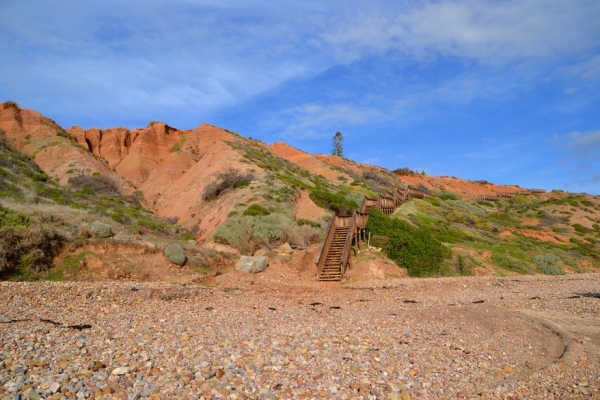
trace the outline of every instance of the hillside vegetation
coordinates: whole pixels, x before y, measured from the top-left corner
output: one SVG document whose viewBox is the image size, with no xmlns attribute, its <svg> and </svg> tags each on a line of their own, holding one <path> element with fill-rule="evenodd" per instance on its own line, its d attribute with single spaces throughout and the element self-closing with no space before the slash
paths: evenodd
<svg viewBox="0 0 600 400">
<path fill-rule="evenodd" d="M 485 181 L 473 182 L 447 177 L 429 177 L 404 168 L 391 172 L 383 168 L 359 163 L 337 156 L 308 154 L 283 143 L 269 145 L 208 124 L 186 132 L 155 121 L 145 128 L 64 129 L 50 119 L 12 103 L 0 108 L 0 143 L 0 273 L 3 278 L 26 279 L 71 277 L 74 269 L 87 270 L 92 277 L 101 273 L 109 277 L 148 277 L 148 267 L 163 263 L 162 249 L 175 243 L 183 248 L 189 260 L 185 268 L 205 273 L 228 257 L 202 246 L 217 243 L 230 246 L 229 251 L 250 255 L 259 249 L 270 251 L 287 242 L 295 248 L 315 252 L 333 213 L 346 214 L 356 210 L 365 198 L 413 185 L 435 196 L 422 200 L 414 199 L 402 205 L 391 217 L 373 213 L 368 228 L 377 238 L 373 243 L 412 276 L 511 274 L 584 272 L 597 270 L 600 262 L 600 199 L 593 196 L 560 192 L 520 195 L 497 202 L 475 202 L 477 195 L 523 191 L 517 186 L 497 186 Z M 92 224 L 96 221 L 111 225 L 114 237 L 103 238 L 90 234 Z M 307 208 L 301 214 L 300 197 Z"/>
<path fill-rule="evenodd" d="M 461 199 L 452 193 L 439 193 L 437 197 L 421 200 L 416 199 L 400 208 L 392 217 L 407 222 L 418 228 L 432 232 L 433 236 L 453 250 L 453 269 L 461 274 L 480 273 L 533 273 L 562 274 L 566 271 L 583 272 L 592 270 L 600 265 L 600 249 L 599 245 L 600 231 L 600 202 L 598 198 L 586 195 L 577 195 L 556 191 L 550 194 L 524 196 L 520 195 L 498 202 L 475 202 Z"/>
<path fill-rule="evenodd" d="M 141 194 L 122 195 L 112 180 L 99 174 L 75 176 L 66 187 L 58 184 L 43 171 L 27 156 L 19 152 L 7 142 L 5 135 L 0 130 L 0 278 L 23 279 L 61 279 L 79 267 L 78 262 L 91 252 L 79 255 L 87 246 L 107 241 L 93 236 L 90 230 L 94 221 L 100 221 L 110 225 L 115 235 L 109 242 L 123 243 L 144 248 L 152 253 L 169 243 L 184 243 L 194 237 L 190 232 L 170 221 L 162 220 L 141 205 Z M 208 254 L 192 251 L 191 265 L 203 265 L 208 263 Z M 124 274 L 131 275 L 132 270 Z"/>
</svg>

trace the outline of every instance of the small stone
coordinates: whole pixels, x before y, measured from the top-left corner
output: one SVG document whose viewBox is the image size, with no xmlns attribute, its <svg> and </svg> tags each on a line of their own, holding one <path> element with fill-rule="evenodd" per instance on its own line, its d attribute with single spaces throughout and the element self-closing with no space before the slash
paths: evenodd
<svg viewBox="0 0 600 400">
<path fill-rule="evenodd" d="M 533 363 L 531 362 L 526 362 L 525 365 L 527 368 L 532 369 L 533 367 Z"/>
<path fill-rule="evenodd" d="M 33 390 L 30 390 L 26 392 L 26 396 L 31 400 L 42 400 L 42 396 Z"/>
<path fill-rule="evenodd" d="M 350 366 L 350 368 L 351 372 L 355 373 L 359 373 L 360 371 L 360 367 L 356 365 L 355 366 L 354 364 Z"/>
<path fill-rule="evenodd" d="M 387 382 L 386 386 L 386 390 L 389 392 L 400 392 L 400 389 L 395 383 L 391 382 Z"/>
<path fill-rule="evenodd" d="M 104 364 L 102 362 L 98 361 L 95 361 L 91 363 L 91 369 L 95 372 L 99 371 L 100 369 L 104 367 Z"/>
<path fill-rule="evenodd" d="M 215 377 L 216 373 L 214 371 L 208 370 L 203 370 L 201 374 L 203 378 L 207 380 L 212 378 Z"/>
<path fill-rule="evenodd" d="M 403 390 L 401 393 L 401 400 L 410 400 L 410 396 L 407 391 Z"/>
<path fill-rule="evenodd" d="M 584 387 L 588 387 L 588 382 L 586 381 L 580 381 L 582 382 L 578 382 L 578 386 Z"/>
<path fill-rule="evenodd" d="M 290 243 L 285 243 L 278 247 L 278 254 L 289 255 L 293 253 L 293 250 L 289 244 Z"/>
<path fill-rule="evenodd" d="M 235 268 L 243 272 L 256 273 L 264 271 L 268 265 L 269 261 L 267 257 L 262 257 L 264 256 L 259 257 L 241 256 L 236 264 Z"/>
<path fill-rule="evenodd" d="M 217 390 L 218 393 L 224 396 L 228 396 L 229 394 L 229 390 L 225 388 L 222 388 Z"/>
<path fill-rule="evenodd" d="M 57 382 L 51 382 L 48 388 L 48 392 L 49 391 L 52 393 L 57 393 L 60 389 L 60 384 Z"/>
<path fill-rule="evenodd" d="M 507 373 L 511 373 L 513 372 L 513 368 L 510 366 L 507 365 L 503 367 L 502 372 Z"/>
<path fill-rule="evenodd" d="M 215 374 L 215 375 L 217 379 L 221 379 L 221 378 L 224 374 L 224 370 L 222 369 L 218 369 Z"/>
<path fill-rule="evenodd" d="M 128 367 L 117 367 L 119 368 L 115 368 L 111 373 L 113 375 L 123 375 L 127 374 L 130 370 L 130 368 Z"/>
<path fill-rule="evenodd" d="M 261 248 L 257 250 L 256 251 L 253 255 L 256 257 L 267 256 L 269 254 L 269 250 L 265 248 Z"/>
</svg>

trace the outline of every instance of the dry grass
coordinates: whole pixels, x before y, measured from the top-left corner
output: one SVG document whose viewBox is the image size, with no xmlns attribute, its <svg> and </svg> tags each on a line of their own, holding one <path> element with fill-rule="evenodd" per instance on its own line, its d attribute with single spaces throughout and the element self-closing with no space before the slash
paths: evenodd
<svg viewBox="0 0 600 400">
<path fill-rule="evenodd" d="M 281 241 L 289 243 L 291 245 L 295 245 L 302 248 L 305 248 L 314 243 L 319 243 L 322 239 L 322 234 L 321 230 L 308 225 L 299 226 L 291 223 L 282 224 L 282 236 Z"/>
</svg>

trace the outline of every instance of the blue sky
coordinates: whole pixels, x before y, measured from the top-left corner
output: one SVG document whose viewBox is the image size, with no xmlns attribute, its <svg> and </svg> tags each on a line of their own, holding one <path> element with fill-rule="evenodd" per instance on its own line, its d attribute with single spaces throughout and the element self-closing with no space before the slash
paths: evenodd
<svg viewBox="0 0 600 400">
<path fill-rule="evenodd" d="M 343 132 L 345 156 L 358 161 L 372 163 L 392 169 L 405 166 L 435 175 L 445 175 L 539 188 L 600 194 L 600 2 L 596 0 L 394 1 L 180 1 L 47 1 L 0 2 L 0 101 L 11 100 L 38 111 L 66 127 L 141 127 L 156 119 L 185 130 L 209 122 L 270 143 L 281 140 L 312 153 L 329 153 L 334 132 Z"/>
</svg>

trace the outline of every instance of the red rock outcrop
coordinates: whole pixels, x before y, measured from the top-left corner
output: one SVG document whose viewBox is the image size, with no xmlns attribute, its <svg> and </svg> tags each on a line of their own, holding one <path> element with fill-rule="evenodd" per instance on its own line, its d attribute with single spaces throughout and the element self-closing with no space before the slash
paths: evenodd
<svg viewBox="0 0 600 400">
<path fill-rule="evenodd" d="M 69 137 L 69 134 L 53 121 L 32 110 L 20 108 L 16 106 L 9 107 L 0 107 L 0 128 L 5 134 L 8 140 L 20 151 L 32 157 L 37 164 L 52 177 L 57 178 L 61 184 L 65 185 L 70 177 L 80 173 L 87 174 L 98 172 L 113 179 L 123 193 L 130 194 L 136 189 L 114 171 L 102 158 L 94 156 L 82 146 L 78 146 L 76 137 Z"/>
</svg>

